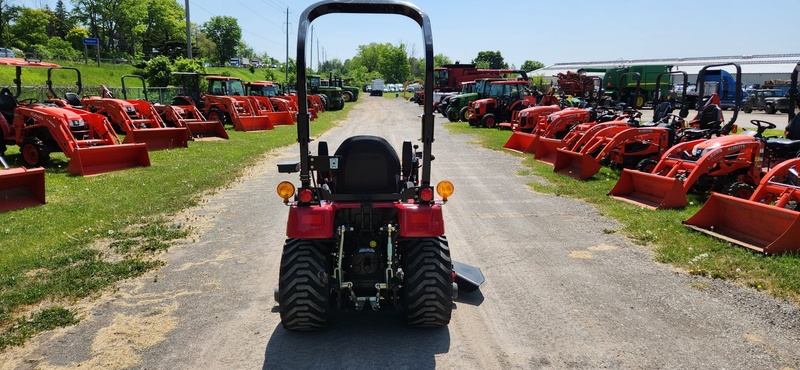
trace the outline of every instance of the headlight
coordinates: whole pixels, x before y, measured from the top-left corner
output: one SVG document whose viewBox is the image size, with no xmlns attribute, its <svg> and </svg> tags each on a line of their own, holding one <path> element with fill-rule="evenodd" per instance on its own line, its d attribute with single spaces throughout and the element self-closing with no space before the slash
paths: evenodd
<svg viewBox="0 0 800 370">
<path fill-rule="evenodd" d="M 132 106 L 126 106 L 125 108 L 126 112 L 130 113 L 135 111 L 135 108 Z"/>
<path fill-rule="evenodd" d="M 81 127 L 85 125 L 83 120 L 81 119 L 77 120 L 70 120 L 70 126 L 73 127 Z"/>
</svg>

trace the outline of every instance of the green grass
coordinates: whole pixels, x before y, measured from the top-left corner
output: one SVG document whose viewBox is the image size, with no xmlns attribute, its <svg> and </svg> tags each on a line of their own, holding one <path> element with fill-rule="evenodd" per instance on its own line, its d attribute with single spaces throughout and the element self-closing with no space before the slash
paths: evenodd
<svg viewBox="0 0 800 370">
<path fill-rule="evenodd" d="M 606 167 L 588 181 L 581 181 L 553 172 L 552 166 L 534 160 L 533 155 L 514 154 L 523 158 L 524 169 L 519 172 L 523 175 L 537 175 L 547 180 L 545 184 L 533 181 L 528 184 L 534 191 L 579 199 L 596 206 L 600 213 L 621 223 L 620 229 L 606 231 L 619 233 L 632 239 L 635 243 L 652 247 L 657 261 L 670 264 L 693 274 L 728 280 L 768 292 L 777 297 L 789 299 L 800 304 L 800 254 L 767 256 L 727 243 L 684 227 L 680 222 L 697 213 L 707 196 L 689 194 L 690 205 L 683 209 L 654 211 L 616 200 L 605 195 L 615 185 L 620 174 Z M 444 123 L 451 132 L 472 135 L 481 146 L 501 151 L 511 132 L 470 127 L 464 122 Z"/>
<path fill-rule="evenodd" d="M 0 319 L 0 347 L 19 343 L 21 335 L 32 335 L 43 326 L 32 323 L 31 329 L 17 330 L 17 321 L 31 307 L 44 301 L 67 304 L 101 291 L 116 281 L 139 275 L 162 264 L 153 256 L 169 247 L 174 240 L 191 236 L 191 226 L 165 216 L 199 203 L 204 195 L 231 183 L 272 149 L 292 144 L 296 141 L 296 126 L 280 126 L 271 131 L 245 132 L 229 131 L 230 141 L 192 141 L 187 149 L 149 152 L 152 166 L 108 173 L 92 177 L 71 176 L 66 171 L 68 160 L 62 153 L 53 153 L 51 163 L 46 169 L 47 205 L 3 213 L 0 229 Z M 349 104 L 341 111 L 323 113 L 311 125 L 312 136 L 317 136 L 345 118 L 353 104 Z M 16 146 L 10 146 L 5 159 L 13 166 L 20 166 L 23 162 Z"/>
</svg>

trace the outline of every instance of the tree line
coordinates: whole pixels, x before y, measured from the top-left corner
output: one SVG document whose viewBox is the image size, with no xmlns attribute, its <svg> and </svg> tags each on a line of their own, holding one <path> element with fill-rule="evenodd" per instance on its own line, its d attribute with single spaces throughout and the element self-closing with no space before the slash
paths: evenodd
<svg viewBox="0 0 800 370">
<path fill-rule="evenodd" d="M 190 28 L 194 61 L 187 61 L 185 13 L 184 8 L 174 0 L 71 0 L 72 9 L 68 12 L 63 0 L 58 0 L 55 7 L 33 8 L 15 5 L 8 0 L 0 0 L 0 45 L 26 55 L 48 60 L 64 60 L 75 61 L 83 58 L 83 38 L 96 37 L 101 58 L 149 61 L 138 65 L 138 72 L 146 74 L 150 85 L 159 86 L 169 82 L 168 73 L 177 70 L 204 71 L 204 62 L 224 67 L 232 57 L 261 58 L 265 64 L 279 66 L 280 70 L 264 69 L 265 79 L 285 82 L 284 64 L 264 53 L 259 55 L 241 39 L 242 31 L 236 18 L 228 16 L 215 16 L 201 25 L 192 23 Z M 392 84 L 424 79 L 424 58 L 419 57 L 414 45 L 383 43 L 372 43 L 359 46 L 356 55 L 343 61 L 336 58 L 319 62 L 308 69 L 308 73 L 333 74 L 349 78 L 360 86 L 378 77 Z M 499 51 L 481 51 L 471 62 L 482 68 L 517 69 L 514 65 L 508 66 Z M 527 60 L 518 68 L 529 71 L 544 67 L 539 61 Z M 451 58 L 438 53 L 434 59 L 435 66 L 452 63 Z M 294 61 L 290 59 L 288 84 L 296 83 Z"/>
</svg>

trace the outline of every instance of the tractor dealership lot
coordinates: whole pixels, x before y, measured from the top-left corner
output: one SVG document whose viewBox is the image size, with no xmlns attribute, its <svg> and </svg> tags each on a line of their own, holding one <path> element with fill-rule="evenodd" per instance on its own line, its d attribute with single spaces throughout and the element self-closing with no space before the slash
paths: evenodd
<svg viewBox="0 0 800 370">
<path fill-rule="evenodd" d="M 296 158 L 297 146 L 285 148 L 266 158 L 235 185 L 208 197 L 207 202 L 176 217 L 189 221 L 198 233 L 161 256 L 167 266 L 122 283 L 115 290 L 81 304 L 82 323 L 43 334 L 21 347 L 10 348 L 0 355 L 0 369 L 20 369 L 71 367 L 98 368 L 347 368 L 367 365 L 372 368 L 685 368 L 690 366 L 736 369 L 796 367 L 800 362 L 800 308 L 751 289 L 694 275 L 654 262 L 648 247 L 636 245 L 614 231 L 619 227 L 582 201 L 530 191 L 526 183 L 543 180 L 534 175 L 520 175 L 521 157 L 476 146 L 471 136 L 450 134 L 438 115 L 432 181 L 448 179 L 455 184 L 455 193 L 443 209 L 453 259 L 480 267 L 487 278 L 480 291 L 458 298 L 449 327 L 429 330 L 409 328 L 400 313 L 340 313 L 324 332 L 290 333 L 282 328 L 273 295 L 286 225 L 287 209 L 273 190 L 280 180 L 296 180 L 296 175 L 277 174 L 276 163 Z M 321 137 L 334 149 L 345 138 L 358 134 L 379 134 L 398 148 L 404 139 L 418 139 L 420 106 L 400 100 L 365 96 L 356 104 L 347 120 Z M 782 127 L 787 115 L 740 114 L 737 123 L 741 126 L 750 119 L 767 119 Z"/>
</svg>

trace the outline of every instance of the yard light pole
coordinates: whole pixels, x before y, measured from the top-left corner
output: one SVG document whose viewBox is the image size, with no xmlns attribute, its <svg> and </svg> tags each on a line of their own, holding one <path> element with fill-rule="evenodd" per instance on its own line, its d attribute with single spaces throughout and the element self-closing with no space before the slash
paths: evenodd
<svg viewBox="0 0 800 370">
<path fill-rule="evenodd" d="M 187 50 L 187 55 L 188 59 L 192 59 L 192 51 L 191 36 L 190 13 L 189 4 L 189 0 L 185 0 L 186 25 Z"/>
</svg>

